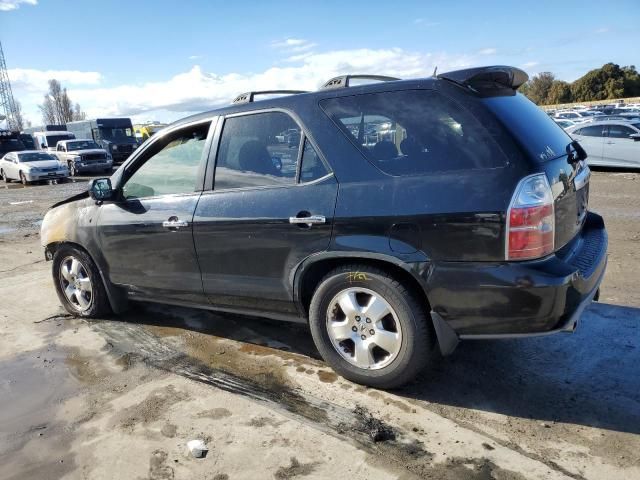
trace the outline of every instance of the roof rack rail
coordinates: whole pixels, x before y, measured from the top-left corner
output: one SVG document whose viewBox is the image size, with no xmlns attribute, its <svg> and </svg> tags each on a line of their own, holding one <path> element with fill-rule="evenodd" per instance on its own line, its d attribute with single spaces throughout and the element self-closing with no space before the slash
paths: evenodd
<svg viewBox="0 0 640 480">
<path fill-rule="evenodd" d="M 309 93 L 308 91 L 300 90 L 268 90 L 266 91 L 254 91 L 243 93 L 239 95 L 233 100 L 232 104 L 241 103 L 246 103 L 253 102 L 256 95 L 284 94 L 294 94 Z"/>
<path fill-rule="evenodd" d="M 350 80 L 355 79 L 361 79 L 383 81 L 396 81 L 401 79 L 395 77 L 379 75 L 356 74 L 352 75 L 348 75 L 338 76 L 331 79 L 324 84 L 321 88 L 321 90 L 342 88 L 346 88 L 350 86 Z"/>
</svg>

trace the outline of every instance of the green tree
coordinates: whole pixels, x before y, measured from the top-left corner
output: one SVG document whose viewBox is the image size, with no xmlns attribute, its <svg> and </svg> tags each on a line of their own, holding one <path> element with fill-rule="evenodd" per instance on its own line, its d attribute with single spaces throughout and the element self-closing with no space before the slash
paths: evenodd
<svg viewBox="0 0 640 480">
<path fill-rule="evenodd" d="M 554 80 L 550 87 L 544 104 L 550 105 L 566 103 L 570 103 L 572 100 L 571 89 L 569 83 L 559 80 Z"/>
<path fill-rule="evenodd" d="M 586 101 L 603 100 L 631 96 L 626 92 L 625 83 L 625 79 L 631 88 L 634 83 L 634 71 L 636 76 L 635 67 L 626 67 L 626 71 L 618 65 L 613 63 L 607 63 L 600 68 L 592 70 L 571 84 L 571 89 L 574 101 L 581 102 Z"/>
<path fill-rule="evenodd" d="M 533 77 L 521 87 L 520 92 L 527 96 L 531 100 L 535 103 L 540 105 L 545 103 L 551 86 L 555 79 L 555 76 L 550 72 L 541 72 L 541 73 Z"/>
</svg>

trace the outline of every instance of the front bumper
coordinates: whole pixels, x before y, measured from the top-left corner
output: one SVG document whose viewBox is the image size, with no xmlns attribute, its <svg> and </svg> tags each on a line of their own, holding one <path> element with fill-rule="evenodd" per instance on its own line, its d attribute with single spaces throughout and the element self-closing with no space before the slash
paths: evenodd
<svg viewBox="0 0 640 480">
<path fill-rule="evenodd" d="M 25 173 L 26 180 L 30 182 L 46 180 L 66 178 L 70 175 L 67 170 L 61 170 L 54 172 L 31 172 Z"/>
<path fill-rule="evenodd" d="M 603 220 L 599 215 L 589 212 L 581 232 L 567 245 L 552 255 L 536 261 L 508 262 L 490 264 L 466 262 L 452 262 L 435 265 L 427 283 L 434 286 L 427 294 L 431 304 L 436 331 L 441 330 L 447 335 L 462 339 L 503 338 L 542 335 L 563 331 L 573 331 L 584 309 L 590 304 L 597 292 L 606 269 L 608 240 Z"/>
<path fill-rule="evenodd" d="M 91 172 L 102 171 L 113 168 L 113 160 L 106 160 L 104 161 L 82 162 L 75 162 L 74 167 L 77 172 Z"/>
</svg>

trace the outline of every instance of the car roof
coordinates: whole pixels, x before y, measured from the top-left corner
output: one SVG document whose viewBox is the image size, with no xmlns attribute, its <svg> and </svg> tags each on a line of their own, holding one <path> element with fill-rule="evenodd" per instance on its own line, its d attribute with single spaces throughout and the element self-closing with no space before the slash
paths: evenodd
<svg viewBox="0 0 640 480">
<path fill-rule="evenodd" d="M 73 142 L 94 142 L 94 140 L 92 139 L 69 139 L 67 140 L 63 140 L 58 142 L 58 144 L 65 144 Z"/>
<path fill-rule="evenodd" d="M 21 155 L 21 154 L 34 153 L 47 154 L 45 155 L 53 156 L 52 154 L 46 151 L 40 150 L 35 150 L 31 149 L 33 150 L 24 150 L 11 152 L 9 153 L 13 153 Z"/>
<path fill-rule="evenodd" d="M 402 80 L 384 81 L 340 88 L 326 89 L 289 95 L 243 103 L 235 103 L 222 107 L 197 114 L 178 120 L 170 125 L 172 127 L 204 120 L 214 116 L 227 115 L 251 111 L 279 108 L 295 110 L 300 105 L 316 103 L 324 99 L 370 93 L 384 92 L 398 90 L 433 88 L 436 82 L 441 82 L 447 80 L 430 77 L 424 78 Z"/>
<path fill-rule="evenodd" d="M 33 132 L 33 135 L 52 135 L 69 134 L 73 134 L 72 132 L 65 130 L 61 130 L 59 131 L 43 131 Z"/>
</svg>

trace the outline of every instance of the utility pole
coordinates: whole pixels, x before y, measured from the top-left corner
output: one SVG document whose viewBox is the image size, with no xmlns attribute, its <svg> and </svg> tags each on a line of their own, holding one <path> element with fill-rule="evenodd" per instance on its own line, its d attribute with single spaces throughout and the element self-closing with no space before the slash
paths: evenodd
<svg viewBox="0 0 640 480">
<path fill-rule="evenodd" d="M 9 130 L 17 128 L 16 120 L 17 108 L 13 96 L 6 65 L 1 43 L 0 44 L 0 112 L 4 112 L 6 119 L 7 126 Z"/>
</svg>

